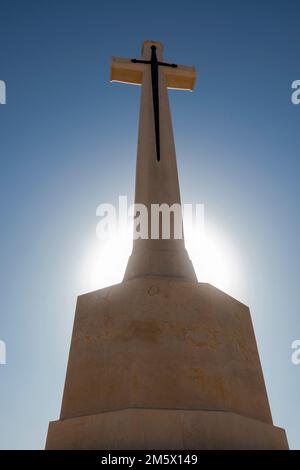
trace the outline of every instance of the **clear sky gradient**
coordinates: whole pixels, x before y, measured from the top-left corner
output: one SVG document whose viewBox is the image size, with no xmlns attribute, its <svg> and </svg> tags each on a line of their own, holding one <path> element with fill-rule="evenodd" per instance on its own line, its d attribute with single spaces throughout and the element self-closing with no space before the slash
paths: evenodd
<svg viewBox="0 0 300 470">
<path fill-rule="evenodd" d="M 299 219 L 299 142 L 300 106 L 291 105 L 291 82 L 300 78 L 300 5 L 298 1 L 175 1 L 44 1 L 0 0 L 0 79 L 7 83 L 7 105 L 0 106 L 1 208 L 0 281 L 0 338 L 7 344 L 7 365 L 0 367 L 0 448 L 43 448 L 49 420 L 58 419 L 77 295 L 104 284 L 101 278 L 88 281 L 87 257 L 98 261 L 96 250 L 96 206 L 102 202 L 116 202 L 119 195 L 126 194 L 132 203 L 133 193 L 140 89 L 136 87 L 108 83 L 111 56 L 138 57 L 143 39 L 159 40 L 165 44 L 165 60 L 196 67 L 198 75 L 195 93 L 170 91 L 171 104 L 183 203 L 205 203 L 206 222 L 224 243 L 231 281 L 226 284 L 226 291 L 250 306 L 274 422 L 286 429 L 291 448 L 300 448 L 299 419 L 300 367 L 291 363 L 291 342 L 300 338 L 299 255 L 300 224 Z M 104 262 L 99 256 L 99 265 L 103 273 L 111 270 L 120 281 L 124 262 L 117 255 Z"/>
</svg>

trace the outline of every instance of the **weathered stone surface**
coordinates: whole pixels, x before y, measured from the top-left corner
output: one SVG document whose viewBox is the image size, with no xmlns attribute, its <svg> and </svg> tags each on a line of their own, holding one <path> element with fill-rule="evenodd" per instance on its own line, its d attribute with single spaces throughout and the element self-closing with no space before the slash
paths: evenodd
<svg viewBox="0 0 300 470">
<path fill-rule="evenodd" d="M 59 421 L 50 423 L 46 449 L 111 449 L 143 449 L 147 450 L 160 449 L 184 449 L 214 450 L 223 449 L 238 449 L 251 450 L 255 449 L 286 450 L 288 446 L 284 430 L 265 423 L 228 412 L 176 410 L 131 409 L 104 413 Z"/>
<path fill-rule="evenodd" d="M 147 277 L 133 280 L 83 295 L 78 298 L 60 420 L 50 423 L 46 448 L 135 449 L 176 449 L 228 449 L 279 449 L 288 448 L 284 431 L 273 426 L 249 310 L 245 305 L 208 284 L 178 281 L 172 279 Z"/>
<path fill-rule="evenodd" d="M 133 407 L 217 410 L 230 411 L 271 423 L 271 416 L 253 330 L 248 308 L 244 305 L 210 285 L 178 281 L 162 278 L 145 278 L 134 280 L 80 296 L 78 300 L 61 413 L 61 419 L 113 410 Z"/>
</svg>

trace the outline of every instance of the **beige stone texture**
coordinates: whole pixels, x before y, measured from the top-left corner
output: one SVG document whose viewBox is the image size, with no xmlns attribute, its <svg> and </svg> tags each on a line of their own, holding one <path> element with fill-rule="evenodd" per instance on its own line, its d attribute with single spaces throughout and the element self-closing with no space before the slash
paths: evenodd
<svg viewBox="0 0 300 470">
<path fill-rule="evenodd" d="M 131 407 L 222 410 L 230 411 L 271 423 L 271 417 L 254 335 L 248 308 L 228 295 L 207 284 L 178 281 L 171 279 L 149 277 L 142 279 L 136 279 L 80 296 L 78 300 L 61 413 L 61 419 Z"/>
<path fill-rule="evenodd" d="M 50 423 L 46 449 L 132 450 L 167 450 L 191 450 L 288 450 L 288 445 L 284 430 L 259 421 L 228 412 L 151 409 L 131 409 L 110 412 L 53 422 Z"/>
</svg>

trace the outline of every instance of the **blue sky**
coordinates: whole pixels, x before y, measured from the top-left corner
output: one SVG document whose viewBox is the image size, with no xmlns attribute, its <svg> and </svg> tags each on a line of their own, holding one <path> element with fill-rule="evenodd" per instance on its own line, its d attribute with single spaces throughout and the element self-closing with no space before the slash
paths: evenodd
<svg viewBox="0 0 300 470">
<path fill-rule="evenodd" d="M 299 219 L 299 140 L 300 106 L 291 105 L 291 82 L 300 78 L 299 44 L 300 40 L 299 15 L 300 6 L 298 1 L 170 1 L 143 3 L 136 1 L 32 1 L 0 0 L 0 79 L 7 83 L 7 105 L 0 106 L 1 208 L 0 280 L 1 284 L 0 337 L 7 344 L 7 365 L 0 367 L 0 448 L 43 448 L 49 420 L 58 419 L 76 299 L 86 288 L 83 265 L 90 247 L 95 246 L 96 208 L 100 202 L 116 202 L 119 195 L 133 196 L 139 100 L 138 87 L 108 83 L 111 56 L 137 57 L 144 39 L 160 40 L 165 44 L 165 60 L 196 66 L 198 77 L 195 93 L 171 91 L 170 95 L 183 203 L 205 203 L 206 221 L 232 247 L 235 254 L 234 282 L 228 284 L 227 292 L 250 306 L 274 422 L 286 428 L 291 448 L 300 448 L 299 418 L 300 367 L 291 364 L 291 342 L 300 338 L 299 261 L 300 224 Z M 119 259 L 111 259 L 120 274 L 124 268 Z"/>
</svg>

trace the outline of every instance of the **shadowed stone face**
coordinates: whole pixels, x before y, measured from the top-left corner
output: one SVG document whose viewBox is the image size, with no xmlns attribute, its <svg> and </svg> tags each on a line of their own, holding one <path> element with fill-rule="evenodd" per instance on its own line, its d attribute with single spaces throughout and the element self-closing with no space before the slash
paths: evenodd
<svg viewBox="0 0 300 470">
<path fill-rule="evenodd" d="M 175 281 L 160 278 L 146 278 L 131 281 L 78 297 L 78 302 L 61 415 L 63 419 L 70 417 L 132 407 L 216 410 L 231 411 L 267 422 L 272 422 L 256 345 L 248 308 L 234 299 L 209 285 Z"/>
<path fill-rule="evenodd" d="M 205 411 L 157 409 L 125 409 L 125 410 L 103 413 L 75 418 L 64 421 L 58 421 L 50 423 L 47 445 L 47 449 L 142 449 L 146 450 L 161 449 L 174 449 L 178 450 L 199 449 L 203 450 L 236 449 L 260 449 L 287 450 L 288 446 L 284 430 L 256 420 L 232 413 L 217 411 Z"/>
</svg>

